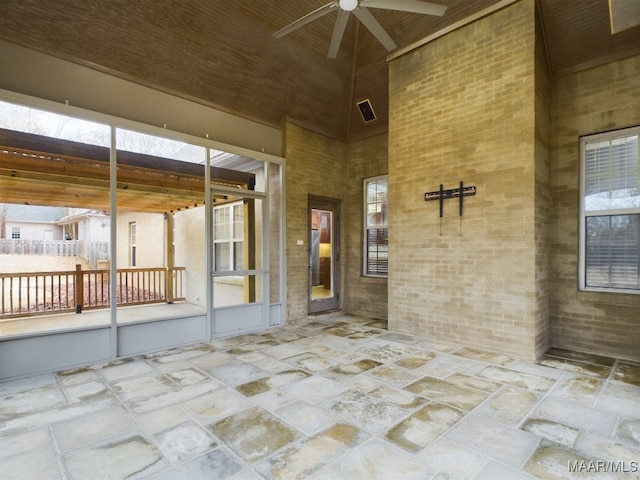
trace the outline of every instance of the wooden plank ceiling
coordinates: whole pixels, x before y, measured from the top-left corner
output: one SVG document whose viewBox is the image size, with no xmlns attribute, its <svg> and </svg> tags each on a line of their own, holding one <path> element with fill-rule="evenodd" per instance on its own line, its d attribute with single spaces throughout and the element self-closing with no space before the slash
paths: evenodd
<svg viewBox="0 0 640 480">
<path fill-rule="evenodd" d="M 321 133 L 346 141 L 358 140 L 386 131 L 388 112 L 387 52 L 351 14 L 337 59 L 327 59 L 327 52 L 336 14 L 332 12 L 279 39 L 272 37 L 274 32 L 325 4 L 329 0 L 189 0 L 1 0 L 0 5 L 0 38 L 48 53 L 276 127 L 288 118 Z M 547 43 L 550 69 L 556 74 L 613 58 L 640 53 L 640 26 L 611 35 L 607 0 L 537 0 Z M 377 9 L 370 10 L 400 48 L 406 46 L 501 1 L 497 0 L 431 0 L 448 7 L 443 17 Z M 356 102 L 369 98 L 379 119 L 365 124 L 356 108 Z"/>
<path fill-rule="evenodd" d="M 89 145 L 37 135 L 0 129 L 0 203 L 7 203 L 85 208 L 103 210 L 110 210 L 110 153 L 108 148 Z M 205 201 L 205 189 L 204 166 L 170 159 L 123 151 L 117 151 L 117 206 L 122 212 L 128 210 L 159 213 L 182 210 L 203 205 Z M 212 167 L 211 172 L 212 183 L 228 186 L 254 189 L 254 178 L 253 174 Z"/>
<path fill-rule="evenodd" d="M 336 16 L 335 11 L 279 39 L 272 36 L 274 32 L 323 5 L 330 0 L 189 0 L 1 0 L 0 5 L 0 39 L 40 51 L 278 128 L 288 119 L 315 131 L 343 141 L 354 141 L 386 132 L 388 123 L 388 52 L 353 15 L 349 16 L 346 32 L 336 59 L 327 59 L 327 52 Z M 607 0 L 536 0 L 551 74 L 560 75 L 628 56 L 640 54 L 640 27 L 636 26 L 615 34 L 611 33 Z M 431 0 L 448 7 L 443 17 L 377 9 L 370 10 L 400 49 L 505 0 Z M 365 124 L 356 106 L 358 101 L 369 99 L 377 116 L 376 120 Z M 197 202 L 197 198 L 175 191 L 181 203 Z M 5 179 L 12 168 L 3 168 Z M 14 187 L 20 181 L 14 176 Z"/>
</svg>

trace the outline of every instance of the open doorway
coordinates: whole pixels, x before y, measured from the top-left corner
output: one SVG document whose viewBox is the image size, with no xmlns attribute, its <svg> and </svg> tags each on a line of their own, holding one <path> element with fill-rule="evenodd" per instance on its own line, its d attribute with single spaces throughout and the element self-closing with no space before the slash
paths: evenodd
<svg viewBox="0 0 640 480">
<path fill-rule="evenodd" d="M 309 196 L 309 229 L 309 314 L 338 309 L 340 304 L 339 287 L 340 283 L 339 214 L 340 200 L 315 197 Z"/>
</svg>

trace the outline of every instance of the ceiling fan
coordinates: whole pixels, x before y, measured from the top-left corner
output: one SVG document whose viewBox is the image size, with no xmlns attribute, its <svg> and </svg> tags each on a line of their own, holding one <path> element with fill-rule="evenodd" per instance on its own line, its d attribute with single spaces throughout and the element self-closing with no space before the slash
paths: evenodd
<svg viewBox="0 0 640 480">
<path fill-rule="evenodd" d="M 420 0 L 334 0 L 297 20 L 273 34 L 276 38 L 280 38 L 308 23 L 325 15 L 337 8 L 338 13 L 330 43 L 328 54 L 328 58 L 335 58 L 337 54 L 347 23 L 349 14 L 353 13 L 360 21 L 378 40 L 389 52 L 398 47 L 380 24 L 369 11 L 368 8 L 373 8 L 402 11 L 414 13 L 439 16 L 443 15 L 447 7 Z"/>
</svg>

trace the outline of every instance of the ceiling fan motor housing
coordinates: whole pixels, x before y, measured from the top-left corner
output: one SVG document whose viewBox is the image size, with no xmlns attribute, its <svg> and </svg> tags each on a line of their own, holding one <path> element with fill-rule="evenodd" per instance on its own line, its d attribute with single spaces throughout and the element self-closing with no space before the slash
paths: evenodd
<svg viewBox="0 0 640 480">
<path fill-rule="evenodd" d="M 358 0 L 339 0 L 339 7 L 344 10 L 347 11 L 351 11 L 355 9 L 358 5 Z"/>
</svg>

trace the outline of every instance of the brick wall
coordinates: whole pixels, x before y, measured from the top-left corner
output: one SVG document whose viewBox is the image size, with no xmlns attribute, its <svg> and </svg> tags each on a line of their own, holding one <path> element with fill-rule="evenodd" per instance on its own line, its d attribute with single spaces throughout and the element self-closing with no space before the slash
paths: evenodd
<svg viewBox="0 0 640 480">
<path fill-rule="evenodd" d="M 287 322 L 306 318 L 308 311 L 308 239 L 309 235 L 308 194 L 344 200 L 347 187 L 347 147 L 344 143 L 310 131 L 288 122 L 284 127 L 283 139 L 286 162 L 285 182 L 286 208 L 287 305 Z M 341 238 L 344 238 L 344 222 L 342 222 Z M 297 245 L 297 240 L 303 240 L 305 245 Z"/>
<path fill-rule="evenodd" d="M 284 139 L 286 163 L 286 179 L 287 315 L 289 321 L 304 319 L 308 313 L 308 240 L 309 222 L 307 216 L 308 195 L 336 198 L 342 201 L 341 208 L 341 307 L 344 312 L 387 318 L 387 285 L 385 279 L 362 278 L 363 178 L 387 173 L 387 135 L 380 135 L 348 145 L 292 124 L 285 124 Z M 304 246 L 297 245 L 297 240 L 304 240 Z"/>
<path fill-rule="evenodd" d="M 544 338 L 544 316 L 537 311 L 545 301 L 535 277 L 545 264 L 539 257 L 541 241 L 536 238 L 536 222 L 543 220 L 536 201 L 544 198 L 544 192 L 536 189 L 536 170 L 544 161 L 544 152 L 536 153 L 536 97 L 535 93 L 536 43 L 534 0 L 526 0 L 508 7 L 394 60 L 390 64 L 389 191 L 390 252 L 389 311 L 390 329 L 531 358 L 539 354 L 535 339 Z M 425 191 L 457 187 L 460 181 L 477 186 L 477 195 L 465 198 L 464 215 L 460 223 L 457 200 L 445 200 L 444 217 L 440 222 L 437 202 L 424 202 Z"/>
<path fill-rule="evenodd" d="M 535 356 L 539 357 L 550 347 L 550 313 L 551 275 L 551 248 L 550 213 L 552 209 L 550 182 L 550 142 L 551 120 L 551 78 L 540 24 L 536 24 L 535 112 L 536 117 L 535 126 L 535 208 L 536 276 L 535 280 L 536 284 Z"/>
<path fill-rule="evenodd" d="M 346 196 L 346 241 L 343 258 L 346 264 L 345 277 L 345 292 L 343 304 L 344 310 L 350 313 L 365 315 L 387 319 L 387 279 L 367 277 L 363 276 L 363 241 L 364 204 L 363 179 L 387 174 L 388 144 L 388 136 L 384 134 L 349 144 L 348 183 L 349 187 Z"/>
<path fill-rule="evenodd" d="M 631 58 L 556 79 L 553 83 L 553 107 L 551 145 L 553 206 L 551 220 L 553 280 L 551 300 L 551 345 L 574 350 L 591 352 L 640 360 L 640 295 L 578 292 L 579 186 L 579 136 L 632 126 L 640 124 L 640 56 Z"/>
<path fill-rule="evenodd" d="M 579 136 L 640 124 L 640 70 L 640 56 L 552 80 L 548 71 L 534 12 L 534 0 L 524 0 L 390 62 L 390 133 L 347 145 L 289 124 L 285 130 L 287 169 L 287 242 L 289 319 L 304 318 L 307 313 L 307 249 L 296 245 L 296 239 L 307 239 L 307 193 L 337 197 L 343 200 L 343 310 L 382 317 L 388 314 L 391 329 L 530 358 L 538 357 L 549 345 L 640 360 L 640 295 L 578 292 Z M 362 178 L 383 174 L 388 169 L 390 186 L 390 277 L 388 282 L 362 278 Z M 446 200 L 442 223 L 438 216 L 438 202 L 423 202 L 425 191 L 457 187 L 460 180 L 479 189 L 476 196 L 465 198 L 464 216 L 460 224 L 456 200 Z"/>
</svg>

